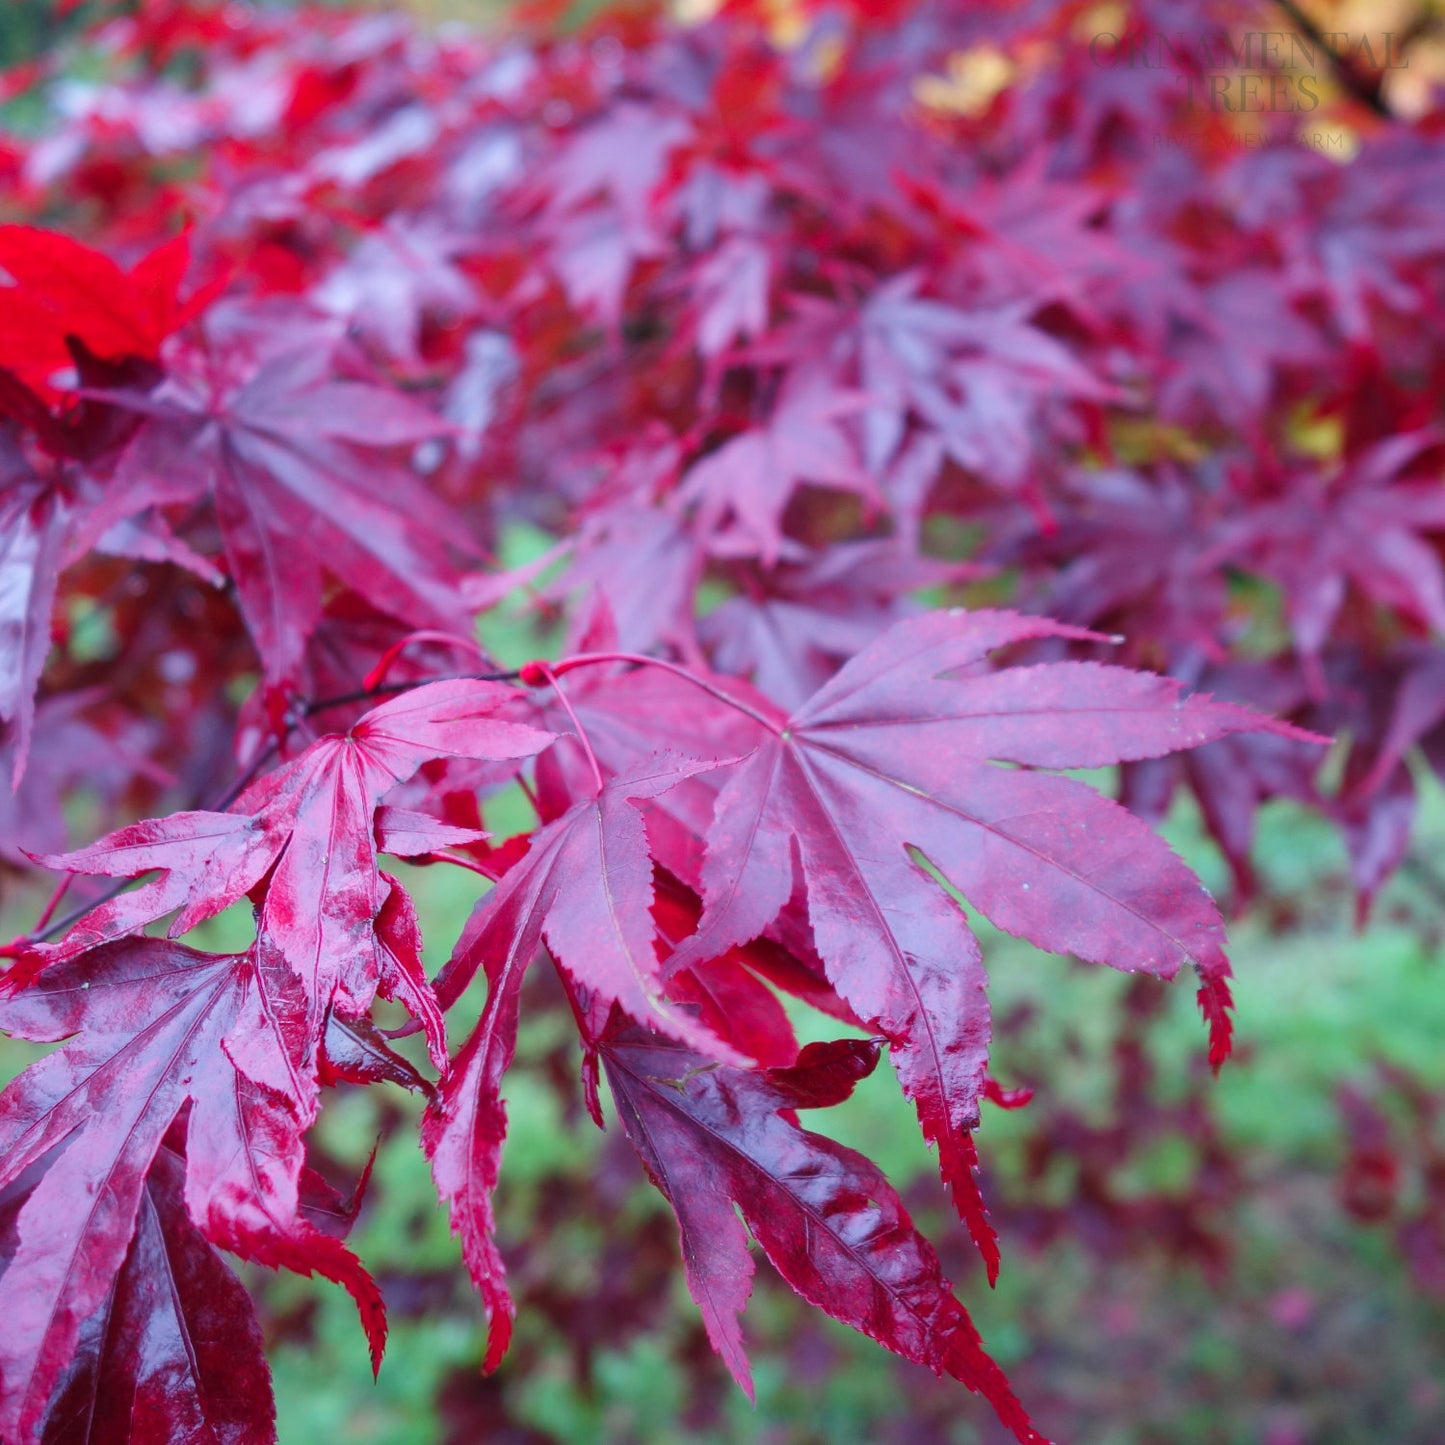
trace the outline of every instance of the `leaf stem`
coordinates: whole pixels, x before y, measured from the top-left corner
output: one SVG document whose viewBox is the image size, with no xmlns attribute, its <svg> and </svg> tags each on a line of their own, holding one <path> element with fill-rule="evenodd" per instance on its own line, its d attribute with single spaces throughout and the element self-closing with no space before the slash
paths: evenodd
<svg viewBox="0 0 1445 1445">
<path fill-rule="evenodd" d="M 587 734 L 570 701 L 558 680 L 558 672 L 545 662 L 529 664 L 535 673 L 549 682 L 572 723 L 591 768 L 599 795 L 605 786 L 601 769 Z"/>
<path fill-rule="evenodd" d="M 492 658 L 481 645 L 472 639 L 454 633 L 431 629 L 426 629 L 412 632 L 401 638 L 385 651 L 378 662 L 363 680 L 363 687 L 370 691 L 383 684 L 390 670 L 405 649 L 415 643 L 426 642 L 436 643 L 471 652 L 485 665 L 494 665 Z"/>
<path fill-rule="evenodd" d="M 96 898 L 72 909 L 58 920 L 47 924 L 39 921 L 31 932 L 12 941 L 4 951 L 11 956 L 16 956 L 35 943 L 45 942 L 64 933 L 94 909 L 116 898 L 128 888 L 133 880 L 126 878 L 116 882 Z"/>
<path fill-rule="evenodd" d="M 661 668 L 686 681 L 723 703 L 742 713 L 776 735 L 782 736 L 784 729 L 783 725 L 690 670 L 668 660 L 629 652 L 609 652 L 577 654 L 559 661 L 554 668 L 545 663 L 529 664 L 528 667 L 540 668 L 555 676 L 560 676 L 578 667 L 617 662 L 624 662 Z M 521 671 L 522 681 L 527 681 L 527 667 Z"/>
<path fill-rule="evenodd" d="M 35 930 L 44 929 L 49 923 L 56 909 L 76 875 L 72 873 L 67 872 L 55 888 L 34 927 Z"/>
<path fill-rule="evenodd" d="M 521 675 L 519 670 L 479 673 L 452 674 L 393 683 L 381 683 L 321 700 L 305 702 L 300 715 L 308 718 L 320 712 L 380 697 L 397 695 L 438 682 L 465 680 L 505 682 L 518 680 Z"/>
</svg>

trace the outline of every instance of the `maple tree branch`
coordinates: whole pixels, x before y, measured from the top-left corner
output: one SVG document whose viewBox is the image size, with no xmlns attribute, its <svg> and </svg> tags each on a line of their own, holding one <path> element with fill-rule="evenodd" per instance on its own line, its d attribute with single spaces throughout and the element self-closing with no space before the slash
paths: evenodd
<svg viewBox="0 0 1445 1445">
<path fill-rule="evenodd" d="M 280 745 L 278 740 L 273 739 L 266 747 L 259 752 L 243 772 L 207 811 L 226 812 L 242 793 L 250 786 L 279 751 Z"/>
<path fill-rule="evenodd" d="M 39 923 L 30 933 L 17 937 L 0 950 L 0 956 L 16 957 L 34 944 L 48 941 L 63 934 L 94 909 L 119 896 L 128 888 L 133 880 L 128 878 L 118 881 L 96 898 L 71 910 L 59 919 L 43 927 Z"/>
<path fill-rule="evenodd" d="M 432 629 L 424 629 L 409 633 L 389 647 L 363 681 L 363 687 L 370 690 L 382 685 L 391 668 L 406 648 L 417 642 L 433 642 L 469 651 L 478 657 L 484 664 L 494 666 L 494 661 L 488 652 L 472 639 L 455 634 Z"/>
<path fill-rule="evenodd" d="M 42 929 L 47 926 L 64 895 L 76 875 L 72 873 L 66 873 L 55 888 L 35 925 L 35 929 Z"/>
<path fill-rule="evenodd" d="M 300 709 L 300 717 L 309 718 L 318 713 L 338 707 L 383 697 L 398 695 L 437 682 L 468 680 L 503 682 L 518 680 L 521 676 L 521 670 L 509 670 L 484 673 L 460 673 L 394 683 L 382 683 L 325 699 L 305 702 Z"/>
<path fill-rule="evenodd" d="M 1339 84 L 1347 94 L 1383 119 L 1390 120 L 1394 117 L 1382 94 L 1383 72 L 1371 75 L 1362 70 L 1360 66 L 1333 46 L 1322 29 L 1294 0 L 1276 0 L 1277 5 L 1311 45 L 1323 49 Z"/>
</svg>

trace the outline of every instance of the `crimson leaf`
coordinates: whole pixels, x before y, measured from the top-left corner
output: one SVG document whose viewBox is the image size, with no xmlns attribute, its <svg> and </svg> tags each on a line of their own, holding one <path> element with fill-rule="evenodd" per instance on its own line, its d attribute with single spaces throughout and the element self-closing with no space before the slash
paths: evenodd
<svg viewBox="0 0 1445 1445">
<path fill-rule="evenodd" d="M 530 756 L 550 741 L 552 735 L 492 716 L 516 691 L 498 684 L 464 679 L 429 684 L 379 705 L 343 734 L 320 738 L 296 759 L 253 783 L 226 812 L 184 812 L 121 829 L 87 848 L 46 860 L 52 867 L 128 879 L 158 868 L 162 876 L 93 910 L 63 942 L 39 949 L 40 958 L 67 958 L 179 910 L 168 936 L 177 937 L 266 882 L 258 923 L 263 934 L 303 984 L 314 1029 L 335 998 L 352 1014 L 366 1009 L 380 980 L 393 977 L 392 951 L 378 951 L 372 925 L 394 886 L 378 872 L 372 819 L 384 795 L 430 758 L 456 757 L 508 759 Z"/>
<path fill-rule="evenodd" d="M 488 1311 L 491 1329 L 486 1364 L 493 1369 L 507 1350 L 514 1307 L 504 1281 L 504 1267 L 494 1242 L 490 1195 L 495 1185 L 506 1123 L 499 1083 L 514 1054 L 521 979 L 543 940 L 565 970 L 603 1001 L 616 1001 L 632 1016 L 719 1059 L 741 1057 L 681 1008 L 664 999 L 654 942 L 653 867 L 642 820 L 631 800 L 655 796 L 704 766 L 673 760 L 617 778 L 534 835 L 526 857 L 510 869 L 474 913 L 437 985 L 440 1002 L 449 1007 L 481 967 L 489 982 L 486 1010 L 443 1084 L 438 1104 L 428 1115 L 423 1137 L 441 1197 L 451 1206 L 454 1230 L 461 1235 L 465 1260 Z"/>
<path fill-rule="evenodd" d="M 737 1318 L 750 1293 L 752 1271 L 743 1222 L 787 1283 L 810 1302 L 912 1361 L 951 1375 L 987 1398 L 1020 1443 L 1045 1445 L 995 1363 L 985 1354 L 966 1312 L 951 1292 L 932 1247 L 918 1234 L 895 1191 L 873 1164 L 853 1151 L 798 1127 L 792 1110 L 836 1104 L 876 1065 L 877 1044 L 855 1041 L 808 1046 L 794 1067 L 751 1072 L 724 1066 L 629 1026 L 610 1031 L 601 1054 L 624 1127 L 650 1175 L 677 1213 L 689 1288 L 700 1307 L 710 1339 L 744 1389 L 753 1393 Z"/>
<path fill-rule="evenodd" d="M 1090 636 L 1052 622 L 1000 612 L 943 612 L 900 623 L 851 661 L 790 718 L 759 712 L 759 748 L 732 772 L 719 794 L 701 881 L 705 906 L 698 933 L 675 954 L 675 965 L 714 955 L 763 933 L 792 895 L 796 868 L 804 877 L 813 935 L 832 984 L 859 1016 L 889 1039 L 895 1069 L 992 1272 L 998 1256 L 977 1204 L 968 1131 L 975 1126 L 990 1034 L 980 951 L 959 910 L 920 863 L 925 860 L 996 925 L 1050 950 L 1169 978 L 1185 962 L 1197 969 L 1216 1067 L 1230 1051 L 1228 968 L 1219 913 L 1197 878 L 1146 825 L 1083 783 L 1025 769 L 1087 768 L 1160 755 L 1246 730 L 1289 730 L 1237 705 L 1183 696 L 1173 680 L 1087 663 L 1055 663 L 988 673 L 980 668 L 990 650 L 1036 638 Z"/>
<path fill-rule="evenodd" d="M 90 1319 L 116 1288 L 146 1195 L 146 1177 L 173 1122 L 186 1111 L 185 1209 L 208 1239 L 261 1262 L 324 1275 L 345 1285 L 356 1300 L 378 1362 L 385 1335 L 385 1312 L 373 1282 L 343 1245 L 308 1222 L 299 1211 L 303 1134 L 317 1111 L 317 1084 L 306 1068 L 305 1002 L 295 976 L 262 948 L 243 955 L 210 956 L 162 939 L 135 938 L 52 965 L 28 986 L 0 997 L 0 1026 L 15 1037 L 44 1041 L 75 1037 L 0 1093 L 0 1192 L 34 1181 L 16 1215 L 16 1242 L 0 1271 L 0 1309 L 9 1324 L 0 1343 L 0 1436 L 23 1445 L 38 1439 L 54 1392 L 68 1376 Z M 169 1300 L 152 1294 L 151 1310 L 169 1308 Z M 164 1318 L 144 1325 L 165 1334 Z"/>
</svg>

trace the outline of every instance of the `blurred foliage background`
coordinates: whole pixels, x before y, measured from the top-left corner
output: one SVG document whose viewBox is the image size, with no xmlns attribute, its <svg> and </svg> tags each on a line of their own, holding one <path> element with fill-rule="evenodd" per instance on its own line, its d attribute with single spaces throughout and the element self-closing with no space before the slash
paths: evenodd
<svg viewBox="0 0 1445 1445">
<path fill-rule="evenodd" d="M 1232 930 L 1241 1027 L 1236 1059 L 1210 1081 L 1190 991 L 1072 966 L 981 926 L 1000 1024 L 995 1077 L 1037 1091 L 1025 1109 L 988 1111 L 979 1139 L 1005 1260 L 997 1291 L 989 1291 L 901 1101 L 881 1070 L 829 1124 L 884 1165 L 943 1254 L 988 1343 L 1045 1429 L 1088 1445 L 1438 1445 L 1445 1437 L 1445 993 L 1440 972 L 1445 907 L 1445 798 L 1422 776 L 1429 811 L 1410 860 L 1357 933 L 1340 842 L 1323 824 L 1282 803 L 1266 809 L 1259 846 L 1261 900 Z M 319 1165 L 353 1182 L 376 1148 L 375 1169 L 352 1243 L 387 1295 L 393 1328 L 385 1366 L 373 1385 L 349 1299 L 326 1285 L 246 1270 L 264 1312 L 285 1443 L 345 1439 L 357 1445 L 465 1445 L 469 1442 L 867 1442 L 986 1445 L 1003 1438 L 982 1405 L 802 1307 L 762 1266 L 747 1323 L 759 1394 L 752 1408 L 713 1358 L 678 1269 L 676 1229 L 616 1128 L 600 1135 L 582 1113 L 575 1057 L 558 1014 L 531 1008 L 507 1087 L 511 1124 L 498 1200 L 501 1240 L 521 1306 L 515 1346 L 497 1376 L 479 1375 L 486 1332 L 409 1124 L 423 1101 L 354 1088 L 325 1111 L 317 1136 Z M 477 895 L 472 876 L 411 870 L 435 965 L 445 957 Z M 0 65 L 12 65 L 61 39 L 70 21 L 51 0 L 6 0 L 0 11 Z M 1209 883 L 1227 892 L 1225 871 L 1187 807 L 1168 825 L 1170 839 Z M 498 24 L 501 0 L 409 0 L 422 17 Z M 20 932 L 42 899 L 10 891 L 0 927 Z M 12 1077 L 37 1051 L 0 1040 L 0 1072 Z M 201 943 L 226 945 L 224 917 Z M 817 1039 L 826 1020 L 798 1020 Z"/>
</svg>

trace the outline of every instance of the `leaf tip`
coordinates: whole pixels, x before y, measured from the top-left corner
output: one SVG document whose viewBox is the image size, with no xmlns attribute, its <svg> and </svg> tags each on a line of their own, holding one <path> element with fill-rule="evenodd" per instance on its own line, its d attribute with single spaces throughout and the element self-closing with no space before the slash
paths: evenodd
<svg viewBox="0 0 1445 1445">
<path fill-rule="evenodd" d="M 1210 1068 L 1216 1076 L 1232 1052 L 1233 1024 L 1231 1013 L 1234 1005 L 1227 979 L 1217 977 L 1204 980 L 1197 993 L 1198 1006 L 1208 1025 L 1209 1033 L 1208 1057 Z"/>
<path fill-rule="evenodd" d="M 513 1330 L 512 1317 L 505 1309 L 498 1308 L 492 1311 L 489 1319 L 487 1347 L 482 1366 L 483 1375 L 491 1375 L 500 1367 L 509 1349 Z"/>
</svg>

